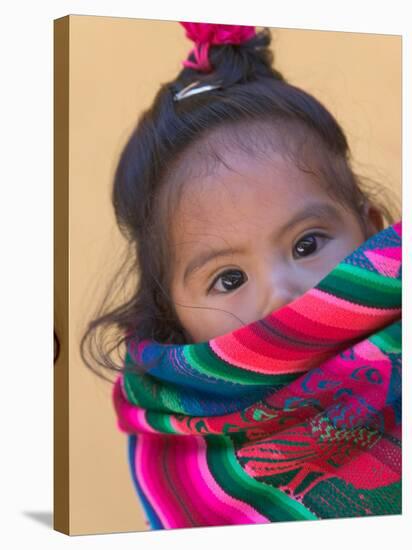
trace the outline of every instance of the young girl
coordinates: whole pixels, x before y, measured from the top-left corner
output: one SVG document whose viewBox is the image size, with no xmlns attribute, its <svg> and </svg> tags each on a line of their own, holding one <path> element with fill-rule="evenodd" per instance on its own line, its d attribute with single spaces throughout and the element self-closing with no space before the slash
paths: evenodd
<svg viewBox="0 0 412 550">
<path fill-rule="evenodd" d="M 272 65 L 269 30 L 227 25 L 182 23 L 195 47 L 175 80 L 160 87 L 151 107 L 140 118 L 121 155 L 115 175 L 112 197 L 117 223 L 134 250 L 139 281 L 130 300 L 92 321 L 82 341 L 82 348 L 98 327 L 115 325 L 120 332 L 117 345 L 126 344 L 126 353 L 119 367 L 104 353 L 100 365 L 121 373 L 113 389 L 120 429 L 129 434 L 131 474 L 151 528 L 233 524 L 374 514 L 400 513 L 400 426 L 399 413 L 400 383 L 396 377 L 399 369 L 400 285 L 400 223 L 383 229 L 394 221 L 384 202 L 363 186 L 351 169 L 347 139 L 336 120 L 315 97 L 288 83 Z M 384 381 L 372 399 L 366 383 L 378 375 Z M 383 330 L 378 344 L 371 344 L 371 335 Z M 392 442 L 382 446 L 383 434 Z M 366 360 L 374 373 L 364 371 Z"/>
</svg>

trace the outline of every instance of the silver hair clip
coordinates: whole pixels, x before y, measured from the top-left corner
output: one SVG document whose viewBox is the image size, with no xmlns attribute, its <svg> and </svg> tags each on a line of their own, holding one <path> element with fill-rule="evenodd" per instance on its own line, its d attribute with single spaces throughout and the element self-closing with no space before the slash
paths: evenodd
<svg viewBox="0 0 412 550">
<path fill-rule="evenodd" d="M 173 96 L 174 101 L 178 101 L 192 95 L 219 88 L 222 87 L 220 83 L 214 85 L 208 84 L 200 87 L 196 87 L 201 81 L 197 81 L 190 84 L 181 90 Z"/>
</svg>

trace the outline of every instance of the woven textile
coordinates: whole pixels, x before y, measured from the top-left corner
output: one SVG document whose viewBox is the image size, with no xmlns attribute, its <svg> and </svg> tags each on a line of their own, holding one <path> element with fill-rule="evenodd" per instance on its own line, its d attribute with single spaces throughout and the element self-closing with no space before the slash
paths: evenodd
<svg viewBox="0 0 412 550">
<path fill-rule="evenodd" d="M 181 345 L 166 345 L 148 341 L 138 342 L 129 334 L 125 362 L 129 367 L 137 362 L 146 366 L 146 373 L 123 372 L 114 385 L 113 397 L 120 430 L 128 436 L 130 472 L 150 528 L 157 529 L 243 524 L 257 524 L 281 521 L 401 514 L 401 221 L 373 236 L 336 266 L 322 281 L 297 299 L 260 320 L 204 343 Z"/>
</svg>

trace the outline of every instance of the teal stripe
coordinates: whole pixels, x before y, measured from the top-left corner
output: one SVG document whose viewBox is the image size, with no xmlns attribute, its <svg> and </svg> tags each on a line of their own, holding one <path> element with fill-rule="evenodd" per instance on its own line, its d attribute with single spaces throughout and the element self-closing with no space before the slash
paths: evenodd
<svg viewBox="0 0 412 550">
<path fill-rule="evenodd" d="M 340 277 L 342 273 L 346 279 L 349 279 L 354 282 L 359 282 L 366 283 L 370 286 L 378 287 L 383 292 L 390 292 L 394 290 L 398 290 L 401 286 L 401 280 L 396 278 L 387 276 L 367 270 L 361 267 L 346 263 L 340 263 L 331 273 Z"/>
<path fill-rule="evenodd" d="M 124 373 L 124 384 L 128 401 L 133 404 L 149 410 L 155 410 L 159 412 L 182 413 L 186 412 L 181 403 L 181 393 L 170 385 L 163 382 L 161 384 L 155 381 L 146 375 L 142 376 L 129 373 Z"/>
<path fill-rule="evenodd" d="M 401 308 L 401 281 L 397 279 L 386 277 L 348 264 L 339 264 L 336 268 L 317 285 L 319 289 L 351 302 L 375 308 L 379 307 L 384 308 Z"/>
<path fill-rule="evenodd" d="M 159 413 L 152 411 L 146 411 L 146 419 L 149 425 L 154 429 L 161 433 L 166 433 L 170 434 L 172 433 L 176 433 L 176 431 L 172 426 L 170 420 L 170 415 Z"/>
<path fill-rule="evenodd" d="M 271 521 L 313 520 L 319 518 L 313 514 L 302 504 L 289 497 L 277 488 L 263 484 L 247 474 L 237 460 L 232 442 L 229 437 L 210 435 L 205 437 L 207 444 L 207 462 L 213 477 L 223 490 L 235 498 L 248 503 Z"/>
<path fill-rule="evenodd" d="M 288 383 L 293 381 L 303 373 L 273 374 L 268 374 L 253 372 L 244 368 L 229 364 L 215 354 L 208 344 L 193 344 L 184 346 L 184 354 L 185 358 L 192 368 L 205 375 L 213 377 L 217 379 L 244 385 L 268 385 L 278 385 Z"/>
<path fill-rule="evenodd" d="M 401 351 L 401 343 L 393 340 L 384 335 L 376 335 L 370 338 L 370 340 L 373 343 L 382 351 L 388 353 L 396 353 Z"/>
</svg>

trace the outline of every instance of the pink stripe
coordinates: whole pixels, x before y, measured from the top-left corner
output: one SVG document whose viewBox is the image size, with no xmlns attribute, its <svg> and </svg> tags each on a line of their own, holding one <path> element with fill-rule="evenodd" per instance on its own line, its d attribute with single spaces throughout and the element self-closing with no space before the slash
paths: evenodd
<svg viewBox="0 0 412 550">
<path fill-rule="evenodd" d="M 215 480 L 208 467 L 206 456 L 206 442 L 199 437 L 195 437 L 198 448 L 198 451 L 194 453 L 191 466 L 188 464 L 190 472 L 198 472 L 201 476 L 202 482 L 201 486 L 199 477 L 191 475 L 192 480 L 197 480 L 196 488 L 202 495 L 202 500 L 209 504 L 211 509 L 220 510 L 222 516 L 232 524 L 266 523 L 270 523 L 267 517 L 261 514 L 250 505 L 225 493 Z"/>
<path fill-rule="evenodd" d="M 145 442 L 144 440 L 145 436 L 138 435 L 137 440 L 134 464 L 135 473 L 142 490 L 159 517 L 162 523 L 165 528 L 171 528 L 172 522 L 171 522 L 167 513 L 169 509 L 161 505 L 163 499 L 156 500 L 155 495 L 159 496 L 159 491 L 153 492 L 153 489 L 148 487 L 147 481 L 153 485 L 160 476 L 161 470 L 155 473 L 155 476 L 151 476 L 151 472 L 149 471 L 149 467 L 152 458 L 146 448 Z"/>
<path fill-rule="evenodd" d="M 136 408 L 136 428 L 143 432 L 154 433 L 159 433 L 155 429 L 150 426 L 146 419 L 146 410 L 141 408 Z"/>
<path fill-rule="evenodd" d="M 258 372 L 268 374 L 280 374 L 296 372 L 304 372 L 308 370 L 308 357 L 320 352 L 305 352 L 305 357 L 299 360 L 296 359 L 284 360 L 279 359 L 276 355 L 276 348 L 272 357 L 264 356 L 251 350 L 232 343 L 228 338 L 219 342 L 212 340 L 208 343 L 218 357 L 228 362 L 233 366 L 245 368 L 253 372 Z"/>
<path fill-rule="evenodd" d="M 113 399 L 118 418 L 118 426 L 119 430 L 128 433 L 142 432 L 157 433 L 157 430 L 153 429 L 146 421 L 146 410 L 128 402 L 124 396 L 123 377 L 119 377 L 116 382 L 113 388 Z"/>
<path fill-rule="evenodd" d="M 197 519 L 198 525 L 211 526 L 224 524 L 224 514 L 222 518 L 222 503 L 215 499 L 211 488 L 207 486 L 202 478 L 197 459 L 199 454 L 203 454 L 204 450 L 199 447 L 196 440 L 202 436 L 194 436 L 180 438 L 179 445 L 180 454 L 174 453 L 174 459 L 176 469 L 179 473 L 179 479 L 181 484 L 185 486 L 184 495 L 181 493 L 187 508 L 203 515 Z M 218 510 L 220 514 L 216 514 L 215 510 Z M 197 500 L 193 501 L 194 495 Z M 175 459 L 179 456 L 178 460 Z"/>
<path fill-rule="evenodd" d="M 396 233 L 401 237 L 402 237 L 402 221 L 398 221 L 397 223 L 393 224 L 392 228 L 393 228 Z"/>
<path fill-rule="evenodd" d="M 374 361 L 387 361 L 387 357 L 379 348 L 379 347 L 372 343 L 368 340 L 363 340 L 357 344 L 355 348 L 356 354 L 359 358 L 363 360 Z M 391 368 L 389 361 L 386 368 L 388 373 L 391 373 Z"/>
<path fill-rule="evenodd" d="M 313 289 L 299 299 L 299 304 L 292 302 L 289 307 L 300 314 L 304 318 L 312 320 L 316 319 L 318 323 L 320 318 L 322 323 L 334 328 L 345 329 L 349 328 L 354 331 L 363 330 L 370 330 L 377 326 L 381 326 L 383 320 L 388 320 L 395 319 L 399 315 L 400 309 L 396 308 L 385 310 L 369 307 L 347 302 L 346 300 L 333 296 L 317 289 Z M 331 308 L 331 305 L 336 307 Z"/>
<path fill-rule="evenodd" d="M 168 450 L 166 459 L 168 472 L 174 486 L 179 492 L 179 496 L 191 514 L 195 511 L 203 513 L 200 519 L 197 515 L 193 518 L 198 525 L 211 526 L 234 524 L 271 523 L 268 519 L 257 511 L 250 505 L 233 497 L 225 492 L 216 482 L 209 470 L 206 457 L 206 443 L 201 436 L 179 439 L 179 453 L 174 452 L 174 448 Z M 162 471 L 155 466 L 162 450 L 152 437 L 139 435 L 137 442 L 134 460 L 135 473 L 142 490 L 159 517 L 165 528 L 189 527 L 193 526 L 179 506 L 174 494 L 167 490 L 168 485 L 167 480 L 161 479 Z M 193 501 L 195 495 L 197 500 Z"/>
<path fill-rule="evenodd" d="M 158 467 L 159 457 L 163 450 L 164 439 L 160 440 L 160 436 L 145 435 L 143 437 L 139 435 L 137 441 L 135 459 L 135 470 L 138 481 L 147 498 L 158 515 L 164 527 L 169 529 L 178 527 L 186 526 L 187 518 L 179 512 L 175 496 L 169 489 L 167 481 L 162 475 L 164 470 Z M 156 440 L 152 438 L 156 436 Z"/>
<path fill-rule="evenodd" d="M 393 254 L 394 258 L 390 258 L 384 251 L 365 251 L 365 255 L 369 260 L 378 272 L 388 277 L 395 278 L 399 271 L 401 264 L 401 260 L 399 257 L 399 251 L 395 249 L 389 249 L 389 251 L 393 250 L 395 253 Z"/>
<path fill-rule="evenodd" d="M 299 329 L 301 333 L 300 339 L 309 340 L 313 342 L 334 342 L 337 340 L 342 341 L 356 337 L 359 331 L 353 330 L 347 326 L 339 328 L 325 322 L 317 317 L 314 317 L 313 307 L 319 307 L 318 301 L 311 304 L 308 308 L 306 296 L 302 301 L 302 314 L 299 310 L 295 310 L 291 307 L 285 308 L 274 313 L 273 318 L 274 325 L 281 323 L 283 326 L 282 335 L 285 330 L 285 337 L 289 336 L 289 333 Z M 338 309 L 335 314 L 342 314 Z M 271 325 L 270 317 L 267 322 Z M 345 317 L 349 317 L 347 312 Z"/>
<path fill-rule="evenodd" d="M 383 310 L 350 303 L 340 298 L 335 297 L 314 288 L 296 302 L 274 313 L 287 325 L 302 327 L 302 337 L 316 337 L 320 332 L 324 337 L 342 340 L 355 338 L 366 332 L 382 325 L 382 321 L 390 321 L 399 315 L 400 309 Z M 265 340 L 245 327 L 226 335 L 210 340 L 209 345 L 218 357 L 235 366 L 249 369 L 255 372 L 272 373 L 302 372 L 306 370 L 302 357 L 315 356 L 320 353 L 324 353 L 325 349 L 311 352 L 306 349 L 300 349 L 289 350 L 283 344 L 268 346 Z M 303 323 L 297 323 L 296 314 Z M 312 325 L 308 325 L 307 321 L 311 321 Z M 347 334 L 341 334 L 344 329 Z M 242 343 L 247 341 L 247 347 Z M 270 315 L 267 320 L 270 324 Z"/>
</svg>

